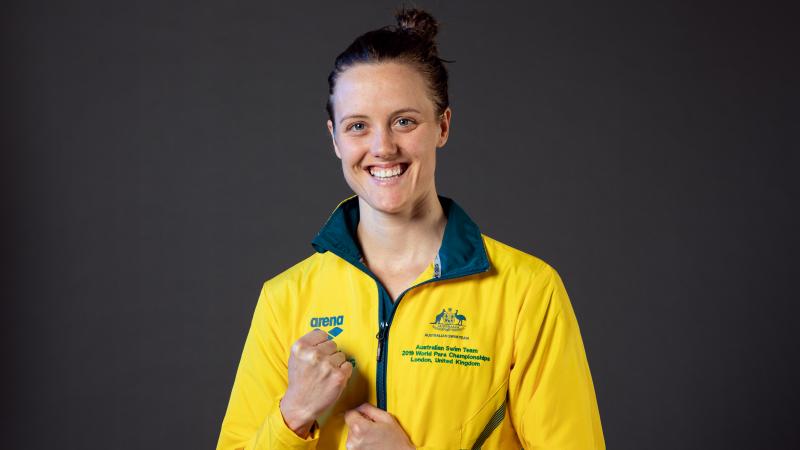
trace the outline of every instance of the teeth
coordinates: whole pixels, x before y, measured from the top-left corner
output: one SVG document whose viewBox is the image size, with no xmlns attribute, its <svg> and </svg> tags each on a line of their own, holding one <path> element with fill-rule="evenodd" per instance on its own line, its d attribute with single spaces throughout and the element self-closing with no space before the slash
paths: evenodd
<svg viewBox="0 0 800 450">
<path fill-rule="evenodd" d="M 374 167 L 370 167 L 370 174 L 378 178 L 388 178 L 402 174 L 402 169 L 400 165 L 398 165 L 393 167 L 386 169 Z"/>
</svg>

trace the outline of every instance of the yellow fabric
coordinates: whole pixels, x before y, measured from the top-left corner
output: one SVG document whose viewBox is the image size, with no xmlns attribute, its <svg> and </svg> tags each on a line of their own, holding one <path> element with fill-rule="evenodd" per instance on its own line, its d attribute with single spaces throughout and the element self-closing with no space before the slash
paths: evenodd
<svg viewBox="0 0 800 450">
<path fill-rule="evenodd" d="M 417 447 L 429 449 L 471 449 L 500 406 L 506 405 L 504 418 L 483 443 L 484 449 L 605 449 L 605 445 L 592 380 L 576 318 L 558 272 L 541 260 L 482 235 L 492 269 L 484 273 L 422 284 L 408 291 L 397 307 L 388 337 L 387 372 L 387 410 L 395 417 Z M 317 253 L 264 283 L 259 297 L 221 429 L 217 450 L 298 448 L 344 449 L 348 431 L 342 414 L 364 402 L 376 403 L 376 369 L 378 300 L 375 280 L 332 252 Z M 300 439 L 284 423 L 277 405 L 287 386 L 287 365 L 291 344 L 312 329 L 313 318 L 339 317 L 343 319 L 335 340 L 341 350 L 356 361 L 354 373 L 339 401 L 317 421 L 320 426 L 309 439 Z M 432 278 L 435 270 L 431 264 L 416 282 Z M 443 354 L 438 363 L 434 353 Z"/>
</svg>

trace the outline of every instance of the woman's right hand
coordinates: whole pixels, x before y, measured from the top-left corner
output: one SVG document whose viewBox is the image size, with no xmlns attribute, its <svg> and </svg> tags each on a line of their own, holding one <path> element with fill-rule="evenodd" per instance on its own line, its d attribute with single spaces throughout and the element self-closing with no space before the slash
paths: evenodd
<svg viewBox="0 0 800 450">
<path fill-rule="evenodd" d="M 353 366 L 346 358 L 345 354 L 338 350 L 336 343 L 330 339 L 327 333 L 319 329 L 315 329 L 300 338 L 293 344 L 288 364 L 288 385 L 286 393 L 280 402 L 280 410 L 287 425 L 299 436 L 303 438 L 307 437 L 315 421 L 324 411 L 338 400 L 352 374 Z"/>
</svg>

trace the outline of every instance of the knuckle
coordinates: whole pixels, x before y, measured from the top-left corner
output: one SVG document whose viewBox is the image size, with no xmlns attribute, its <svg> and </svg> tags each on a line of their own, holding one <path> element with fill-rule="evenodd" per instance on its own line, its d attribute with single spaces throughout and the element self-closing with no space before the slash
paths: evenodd
<svg viewBox="0 0 800 450">
<path fill-rule="evenodd" d="M 332 367 L 328 364 L 320 364 L 319 367 L 320 372 L 325 376 L 330 376 L 330 375 L 332 371 Z"/>
<path fill-rule="evenodd" d="M 291 348 L 291 352 L 296 355 L 302 353 L 305 348 L 305 346 L 303 342 L 298 340 L 293 344 Z"/>
<path fill-rule="evenodd" d="M 339 385 L 343 385 L 346 380 L 345 374 L 341 372 L 343 371 L 338 370 L 334 370 L 330 375 L 331 380 L 338 386 Z"/>
</svg>

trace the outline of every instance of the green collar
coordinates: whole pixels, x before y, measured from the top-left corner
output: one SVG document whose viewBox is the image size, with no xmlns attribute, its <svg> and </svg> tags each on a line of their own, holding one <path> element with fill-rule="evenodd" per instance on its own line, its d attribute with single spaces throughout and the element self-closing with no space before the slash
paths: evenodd
<svg viewBox="0 0 800 450">
<path fill-rule="evenodd" d="M 447 219 L 442 243 L 437 256 L 438 270 L 438 278 L 453 278 L 488 271 L 489 263 L 480 230 L 461 207 L 451 199 L 440 195 L 439 199 Z M 361 262 L 361 251 L 356 239 L 356 230 L 360 218 L 358 196 L 352 196 L 341 202 L 333 212 L 311 243 L 314 249 L 321 254 L 329 250 L 371 276 L 371 271 Z"/>
</svg>

